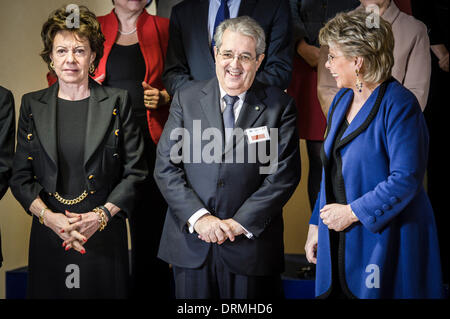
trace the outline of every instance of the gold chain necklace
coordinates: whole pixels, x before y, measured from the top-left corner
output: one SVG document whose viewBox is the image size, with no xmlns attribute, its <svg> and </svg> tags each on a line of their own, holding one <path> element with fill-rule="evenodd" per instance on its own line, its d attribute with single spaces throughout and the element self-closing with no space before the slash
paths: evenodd
<svg viewBox="0 0 450 319">
<path fill-rule="evenodd" d="M 56 192 L 53 194 L 56 200 L 57 200 L 61 203 L 67 205 L 74 205 L 79 203 L 84 200 L 87 196 L 88 194 L 86 190 L 84 190 L 82 194 L 76 198 L 70 200 L 62 198 L 58 193 L 59 192 Z"/>
</svg>

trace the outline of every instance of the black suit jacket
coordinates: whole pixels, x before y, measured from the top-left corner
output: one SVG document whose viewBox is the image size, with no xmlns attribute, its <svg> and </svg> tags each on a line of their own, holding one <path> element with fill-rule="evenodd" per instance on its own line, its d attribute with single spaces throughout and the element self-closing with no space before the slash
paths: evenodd
<svg viewBox="0 0 450 319">
<path fill-rule="evenodd" d="M 172 97 L 176 90 L 191 81 L 208 80 L 215 77 L 215 62 L 209 45 L 208 22 L 209 0 L 186 0 L 172 8 L 169 31 L 169 41 L 163 78 L 163 84 Z M 256 20 L 265 31 L 266 39 L 266 45 L 265 58 L 257 74 L 257 80 L 272 86 L 276 86 L 284 90 L 288 87 L 291 78 L 293 53 L 292 48 L 291 17 L 287 0 L 241 0 L 238 16 L 249 16 Z"/>
<path fill-rule="evenodd" d="M 300 179 L 300 159 L 296 126 L 296 111 L 293 99 L 276 87 L 269 87 L 255 83 L 248 92 L 236 123 L 236 128 L 246 129 L 265 126 L 278 129 L 278 137 L 274 134 L 270 137 L 278 143 L 276 148 L 278 154 L 272 153 L 277 161 L 277 170 L 268 175 L 261 174 L 260 168 L 268 165 L 258 156 L 256 161 L 250 160 L 250 150 L 247 137 L 241 136 L 233 145 L 222 148 L 224 155 L 240 149 L 245 155 L 242 164 L 234 154 L 236 160 L 232 163 L 224 163 L 221 151 L 218 155 L 219 161 L 210 163 L 204 156 L 195 160 L 199 150 L 193 145 L 200 142 L 202 152 L 212 145 L 210 139 L 198 139 L 195 127 L 201 124 L 201 134 L 207 134 L 206 129 L 212 128 L 223 133 L 222 117 L 219 104 L 220 93 L 217 78 L 207 81 L 198 82 L 176 93 L 170 109 L 170 114 L 157 148 L 157 156 L 154 175 L 157 183 L 168 204 L 168 208 L 158 256 L 167 262 L 183 268 L 196 268 L 202 265 L 208 254 L 211 245 L 197 238 L 197 234 L 188 232 L 187 221 L 199 208 L 206 208 L 214 215 L 222 219 L 233 218 L 254 235 L 254 239 L 249 239 L 243 235 L 237 237 L 234 242 L 227 241 L 219 246 L 221 258 L 232 272 L 247 275 L 270 275 L 282 272 L 284 267 L 283 225 L 282 208 L 295 190 Z M 184 138 L 191 142 L 183 146 L 183 151 L 190 154 L 191 160 L 178 163 L 173 156 L 179 141 L 173 133 L 184 132 Z M 269 151 L 269 142 L 253 143 L 255 155 L 263 145 Z"/>
<path fill-rule="evenodd" d="M 0 199 L 3 197 L 8 188 L 8 183 L 11 173 L 12 162 L 14 154 L 15 138 L 15 114 L 14 99 L 12 93 L 8 90 L 0 86 Z M 0 235 L 0 268 L 3 260 L 1 248 L 1 233 Z"/>
<path fill-rule="evenodd" d="M 143 182 L 148 173 L 146 163 L 143 157 L 143 140 L 139 129 L 132 118 L 129 94 L 124 90 L 100 86 L 95 81 L 90 80 L 90 93 L 84 154 L 84 165 L 85 187 L 88 192 L 94 192 L 100 189 L 106 189 L 110 192 L 107 201 L 119 206 L 126 213 L 132 212 L 135 204 L 135 195 L 137 187 Z M 23 95 L 18 125 L 17 147 L 13 165 L 13 173 L 10 181 L 11 191 L 27 212 L 32 203 L 42 191 L 53 193 L 57 191 L 58 167 L 56 105 L 59 86 L 57 82 L 52 87 Z"/>
</svg>

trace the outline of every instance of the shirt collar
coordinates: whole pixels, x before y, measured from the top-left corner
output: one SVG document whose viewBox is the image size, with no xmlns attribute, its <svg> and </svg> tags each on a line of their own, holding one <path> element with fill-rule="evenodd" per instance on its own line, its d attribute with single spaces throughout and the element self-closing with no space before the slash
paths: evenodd
<svg viewBox="0 0 450 319">
<path fill-rule="evenodd" d="M 225 90 L 221 87 L 220 83 L 219 84 L 221 102 L 223 99 L 223 97 L 227 94 Z M 247 91 L 244 91 L 244 92 L 238 95 L 238 98 L 239 96 L 240 101 L 244 102 Z"/>
</svg>

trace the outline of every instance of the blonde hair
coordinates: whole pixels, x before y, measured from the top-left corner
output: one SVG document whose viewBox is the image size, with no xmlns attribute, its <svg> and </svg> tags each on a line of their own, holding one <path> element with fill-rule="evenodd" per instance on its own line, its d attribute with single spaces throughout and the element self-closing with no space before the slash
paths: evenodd
<svg viewBox="0 0 450 319">
<path fill-rule="evenodd" d="M 357 10 L 349 13 L 340 13 L 334 18 L 327 22 L 325 26 L 320 30 L 319 39 L 321 45 L 335 46 L 343 53 L 346 58 L 355 57 L 362 57 L 364 62 L 361 71 L 360 69 L 364 81 L 368 83 L 378 83 L 383 82 L 391 77 L 392 69 L 394 62 L 393 49 L 394 51 L 394 37 L 390 23 L 378 16 L 375 18 L 380 20 L 376 26 L 370 22 L 375 13 Z"/>
</svg>

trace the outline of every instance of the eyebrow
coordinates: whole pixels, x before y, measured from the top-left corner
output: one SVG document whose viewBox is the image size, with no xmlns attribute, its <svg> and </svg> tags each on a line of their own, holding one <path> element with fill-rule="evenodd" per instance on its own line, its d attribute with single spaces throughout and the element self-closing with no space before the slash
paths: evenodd
<svg viewBox="0 0 450 319">
<path fill-rule="evenodd" d="M 250 55 L 253 55 L 249 52 L 245 51 L 245 52 L 240 53 L 240 55 L 245 54 L 252 56 Z M 233 53 L 233 51 L 231 50 L 224 50 L 221 52 L 226 52 L 229 53 L 227 52 Z"/>
</svg>

